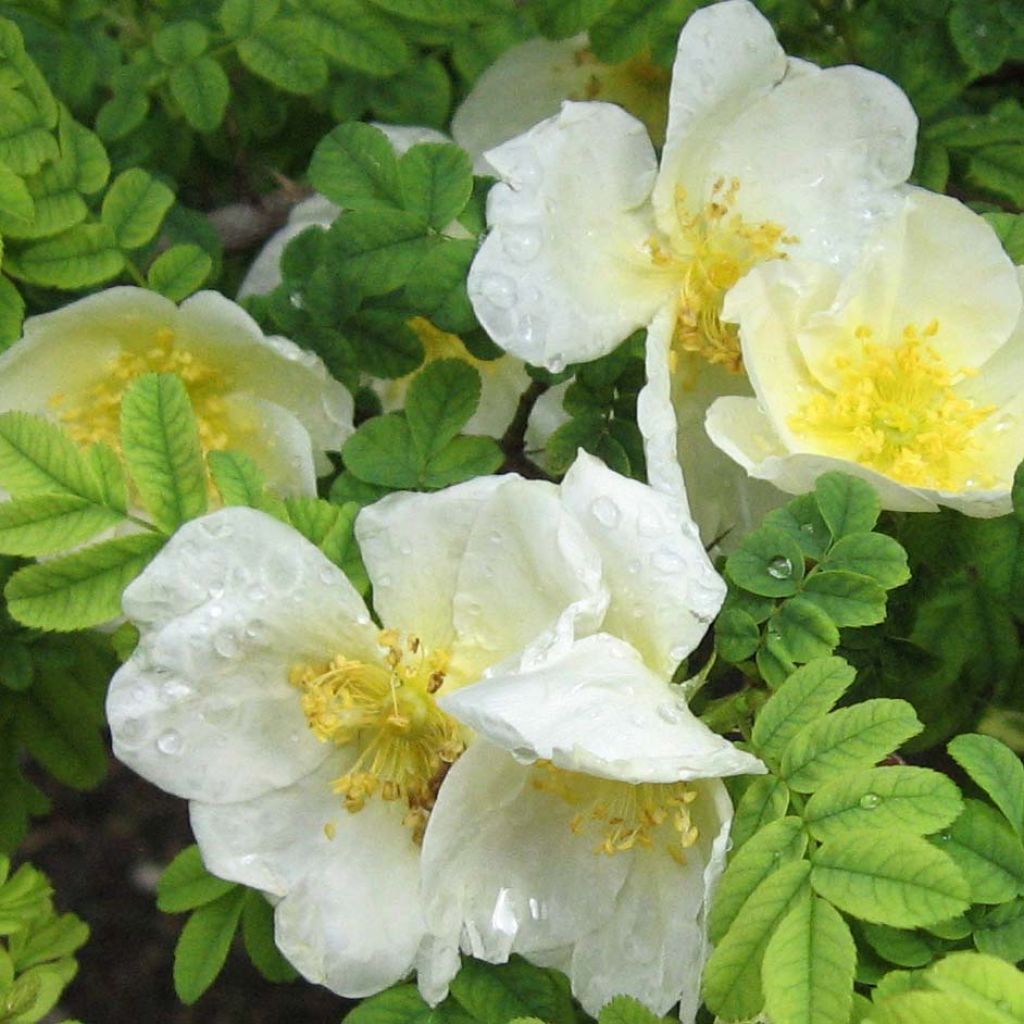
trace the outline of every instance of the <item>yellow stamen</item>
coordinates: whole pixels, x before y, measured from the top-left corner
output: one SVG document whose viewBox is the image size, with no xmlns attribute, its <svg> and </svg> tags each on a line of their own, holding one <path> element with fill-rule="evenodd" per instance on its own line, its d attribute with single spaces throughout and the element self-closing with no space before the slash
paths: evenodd
<svg viewBox="0 0 1024 1024">
<path fill-rule="evenodd" d="M 786 258 L 782 247 L 798 240 L 784 233 L 784 227 L 772 222 L 750 222 L 734 209 L 740 186 L 739 180 L 734 178 L 727 182 L 721 178 L 713 185 L 710 201 L 696 213 L 689 211 L 685 189 L 677 186 L 675 198 L 677 229 L 666 242 L 654 237 L 647 243 L 654 266 L 675 275 L 679 281 L 679 311 L 672 346 L 678 353 L 695 353 L 708 362 L 724 366 L 734 372 L 742 372 L 742 358 L 736 325 L 722 323 L 721 316 L 725 294 L 754 266 L 769 259 Z"/>
<path fill-rule="evenodd" d="M 535 767 L 531 783 L 535 788 L 551 793 L 570 805 L 581 808 L 569 822 L 573 834 L 582 835 L 595 827 L 599 838 L 593 852 L 610 856 L 633 849 L 650 850 L 661 844 L 679 864 L 686 864 L 686 850 L 695 845 L 699 838 L 699 830 L 691 816 L 690 807 L 697 797 L 697 791 L 687 782 L 633 784 L 599 778 L 559 768 L 547 761 L 539 761 Z"/>
<path fill-rule="evenodd" d="M 155 332 L 152 345 L 145 349 L 122 351 L 111 360 L 101 377 L 92 385 L 73 395 L 57 394 L 51 400 L 51 407 L 72 438 L 81 444 L 103 442 L 115 448 L 119 448 L 121 403 L 124 392 L 138 377 L 151 372 L 177 374 L 186 387 L 198 420 L 201 441 L 206 451 L 238 446 L 239 441 L 256 430 L 257 422 L 243 423 L 237 414 L 229 417 L 224 394 L 231 389 L 230 372 L 223 366 L 214 366 L 192 352 L 176 347 L 173 330 L 162 328 Z"/>
<path fill-rule="evenodd" d="M 380 632 L 381 663 L 370 664 L 338 655 L 327 664 L 293 666 L 289 681 L 301 692 L 301 704 L 311 730 L 321 742 L 358 746 L 358 756 L 347 772 L 332 783 L 333 790 L 343 797 L 348 812 L 359 812 L 374 796 L 386 801 L 404 801 L 410 808 L 404 819 L 419 840 L 445 774 L 466 746 L 459 724 L 440 709 L 432 695 L 444 684 L 450 656 L 443 650 L 428 651 L 417 637 L 387 630 Z"/>
<path fill-rule="evenodd" d="M 862 348 L 853 356 L 836 357 L 834 365 L 841 378 L 833 393 L 815 395 L 788 421 L 792 430 L 812 440 L 817 450 L 868 466 L 902 483 L 955 492 L 992 483 L 976 471 L 975 460 L 979 450 L 973 430 L 995 410 L 993 406 L 980 406 L 956 393 L 954 379 L 972 374 L 970 370 L 951 371 L 938 353 L 925 341 L 938 333 L 939 325 L 935 320 L 922 329 L 907 325 L 897 346 L 875 344 L 871 330 L 862 324 L 853 331 Z"/>
</svg>

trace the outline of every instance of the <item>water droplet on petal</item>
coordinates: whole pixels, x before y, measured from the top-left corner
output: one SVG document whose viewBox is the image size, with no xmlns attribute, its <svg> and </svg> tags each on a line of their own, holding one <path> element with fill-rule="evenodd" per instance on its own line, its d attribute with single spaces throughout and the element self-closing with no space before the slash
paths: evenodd
<svg viewBox="0 0 1024 1024">
<path fill-rule="evenodd" d="M 593 501 L 590 508 L 593 516 L 603 527 L 614 528 L 620 523 L 623 514 L 613 499 L 604 494 Z"/>
<path fill-rule="evenodd" d="M 681 712 L 672 702 L 666 701 L 658 705 L 657 710 L 658 716 L 664 721 L 670 724 L 677 724 L 681 719 Z"/>
<path fill-rule="evenodd" d="M 779 580 L 790 579 L 793 574 L 793 564 L 789 558 L 780 555 L 775 557 L 770 560 L 767 566 L 767 573 L 772 577 Z"/>
<path fill-rule="evenodd" d="M 213 640 L 213 646 L 215 651 L 221 656 L 227 659 L 232 659 L 238 656 L 239 650 L 239 644 L 236 636 L 230 630 L 225 630 L 218 633 Z"/>
<path fill-rule="evenodd" d="M 182 736 L 176 730 L 170 729 L 160 734 L 156 741 L 157 749 L 162 753 L 169 756 L 175 756 L 181 753 L 183 746 Z"/>
<path fill-rule="evenodd" d="M 162 684 L 161 689 L 161 693 L 165 701 L 172 703 L 177 703 L 191 696 L 194 692 L 192 687 L 183 681 L 176 679 L 171 679 Z"/>
<path fill-rule="evenodd" d="M 506 254 L 516 263 L 525 264 L 530 262 L 537 257 L 541 249 L 543 240 L 541 232 L 537 227 L 530 225 L 520 225 L 508 228 L 502 233 L 502 244 Z"/>
<path fill-rule="evenodd" d="M 548 909 L 545 902 L 532 897 L 528 901 L 528 907 L 531 918 L 535 920 L 543 920 L 547 918 L 548 914 Z"/>
<path fill-rule="evenodd" d="M 862 809 L 869 810 L 873 810 L 880 806 L 882 802 L 882 798 L 876 794 L 870 792 L 864 794 L 859 801 L 859 805 Z"/>
<path fill-rule="evenodd" d="M 516 285 L 513 279 L 506 275 L 492 274 L 484 278 L 481 284 L 481 295 L 493 305 L 501 309 L 509 309 L 515 305 L 517 297 Z"/>
<path fill-rule="evenodd" d="M 145 730 L 142 722 L 136 718 L 126 718 L 121 723 L 119 727 L 115 729 L 116 736 L 119 742 L 124 745 L 136 745 L 140 742 Z"/>
<path fill-rule="evenodd" d="M 667 547 L 656 550 L 651 559 L 652 566 L 656 571 L 666 574 L 676 574 L 685 570 L 687 564 L 685 558 L 677 551 Z"/>
</svg>

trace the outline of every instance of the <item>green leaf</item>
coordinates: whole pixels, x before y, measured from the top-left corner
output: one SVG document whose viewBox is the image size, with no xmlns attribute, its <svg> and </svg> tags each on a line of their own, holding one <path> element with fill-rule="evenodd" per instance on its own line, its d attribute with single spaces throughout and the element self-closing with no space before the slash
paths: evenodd
<svg viewBox="0 0 1024 1024">
<path fill-rule="evenodd" d="M 955 0 L 948 19 L 950 34 L 959 54 L 970 67 L 980 75 L 991 73 L 1000 67 L 1009 54 L 1013 36 L 1011 27 L 1002 16 L 998 5 L 986 0 Z"/>
<path fill-rule="evenodd" d="M 1024 891 L 1024 851 L 1020 838 L 1009 829 L 1002 816 L 986 804 L 970 799 L 965 801 L 964 810 L 950 828 L 933 840 L 957 864 L 970 886 L 972 903 L 991 904 L 1006 902 Z"/>
<path fill-rule="evenodd" d="M 1024 899 L 1017 898 L 1011 902 L 993 908 L 974 929 L 973 940 L 976 947 L 981 952 L 997 956 L 1012 963 L 1018 963 L 1024 959 Z"/>
<path fill-rule="evenodd" d="M 24 316 L 25 306 L 24 301 L 18 291 L 8 278 L 0 275 L 0 349 L 4 348 L 20 336 Z"/>
<path fill-rule="evenodd" d="M 235 887 L 232 891 L 201 907 L 192 914 L 182 930 L 175 949 L 174 968 L 174 986 L 179 999 L 188 1006 L 194 1003 L 211 985 L 223 967 L 239 921 L 246 895 L 245 888 Z"/>
<path fill-rule="evenodd" d="M 499 0 L 437 0 L 369 0 L 373 5 L 395 15 L 436 25 L 449 25 L 478 20 L 505 9 L 505 5 Z"/>
<path fill-rule="evenodd" d="M 249 890 L 243 907 L 241 920 L 244 943 L 250 959 L 264 977 L 275 983 L 288 982 L 297 979 L 298 973 L 281 954 L 274 941 L 274 910 L 263 895 L 255 890 Z"/>
<path fill-rule="evenodd" d="M 411 52 L 401 32 L 354 0 L 305 0 L 302 6 L 301 24 L 306 37 L 340 65 L 373 77 L 382 78 L 397 74 L 411 62 Z"/>
<path fill-rule="evenodd" d="M 972 153 L 969 159 L 966 176 L 969 182 L 1009 201 L 1019 208 L 1024 206 L 1024 145 L 1018 143 L 1014 145 L 993 145 Z"/>
<path fill-rule="evenodd" d="M 793 661 L 804 662 L 830 655 L 839 642 L 839 631 L 826 612 L 815 603 L 801 596 L 796 596 L 784 602 L 771 621 L 769 630 L 776 632 Z"/>
<path fill-rule="evenodd" d="M 719 884 L 708 920 L 708 933 L 712 942 L 718 944 L 736 921 L 743 915 L 746 903 L 764 880 L 787 864 L 801 859 L 807 848 L 807 837 L 800 818 L 789 816 L 768 824 L 749 840 L 733 857 Z"/>
<path fill-rule="evenodd" d="M 651 46 L 660 30 L 670 26 L 677 29 L 698 5 L 697 0 L 638 0 L 618 0 L 589 27 L 590 39 L 596 54 L 608 64 L 624 61 Z"/>
<path fill-rule="evenodd" d="M 816 892 L 840 909 L 862 920 L 899 927 L 910 928 L 930 925 L 964 912 L 968 905 L 969 887 L 962 874 L 951 859 L 922 838 L 899 830 L 884 832 L 872 829 L 859 832 L 851 831 L 829 841 L 812 854 L 811 883 Z"/>
<path fill-rule="evenodd" d="M 758 754 L 771 765 L 777 766 L 794 737 L 807 726 L 825 716 L 853 682 L 856 674 L 854 669 L 840 657 L 829 657 L 813 661 L 795 671 L 761 709 L 752 732 L 753 745 Z"/>
<path fill-rule="evenodd" d="M 838 912 L 826 902 L 805 891 L 771 937 L 765 951 L 762 972 L 765 996 L 765 1009 L 771 1019 L 788 1024 L 848 1024 L 851 1012 L 856 957 L 856 948 L 850 930 Z"/>
<path fill-rule="evenodd" d="M 432 322 L 440 330 L 458 334 L 472 331 L 479 326 L 468 297 L 466 282 L 469 267 L 475 255 L 476 243 L 469 239 L 445 239 L 428 253 L 417 266 L 408 280 L 405 293 L 410 305 Z"/>
<path fill-rule="evenodd" d="M 3 215 L 29 224 L 35 218 L 35 205 L 32 197 L 23 179 L 12 171 L 4 164 L 0 162 L 0 211 Z"/>
<path fill-rule="evenodd" d="M 897 542 L 888 536 L 875 533 L 847 534 L 833 546 L 821 564 L 821 569 L 842 570 L 870 577 L 886 590 L 892 589 L 906 582 L 910 577 L 905 550 Z"/>
<path fill-rule="evenodd" d="M 1024 214 L 1017 214 L 1006 212 L 990 212 L 983 215 L 986 220 L 993 228 L 1000 239 L 1007 254 L 1015 264 L 1024 263 Z"/>
<path fill-rule="evenodd" d="M 213 57 L 203 57 L 197 60 L 175 67 L 168 76 L 171 93 L 189 124 L 199 132 L 212 132 L 220 126 L 230 98 L 231 87 L 226 74 L 220 64 Z"/>
<path fill-rule="evenodd" d="M 21 568 L 9 580 L 4 590 L 11 615 L 23 624 L 46 630 L 67 630 L 86 629 L 121 615 L 121 596 L 125 587 L 156 554 L 165 538 L 146 533 L 119 538 L 79 550 L 70 555 Z"/>
<path fill-rule="evenodd" d="M 804 583 L 802 597 L 816 605 L 839 627 L 856 627 L 877 624 L 885 619 L 886 593 L 875 581 L 866 576 L 846 571 L 817 571 L 808 576 Z"/>
<path fill-rule="evenodd" d="M 421 143 L 412 147 L 400 160 L 398 169 L 404 208 L 420 216 L 436 230 L 442 230 L 460 214 L 470 199 L 473 187 L 472 165 L 468 154 L 453 144 Z"/>
<path fill-rule="evenodd" d="M 902 967 L 924 967 L 934 959 L 939 944 L 926 933 L 861 922 L 859 930 L 874 951 L 885 960 Z"/>
<path fill-rule="evenodd" d="M 53 238 L 5 255 L 4 268 L 11 275 L 34 284 L 70 290 L 83 288 L 105 282 L 119 275 L 124 267 L 124 258 L 109 227 L 104 224 L 79 224 Z"/>
<path fill-rule="evenodd" d="M 880 510 L 880 502 L 873 488 L 865 482 L 847 474 L 836 472 L 827 472 L 816 478 L 814 494 L 818 507 L 834 539 L 838 540 L 846 535 L 872 531 L 876 523 Z"/>
<path fill-rule="evenodd" d="M 306 95 L 319 91 L 327 84 L 328 71 L 326 63 L 321 55 L 311 48 L 307 35 L 293 22 L 285 19 L 274 19 L 254 34 L 242 39 L 237 48 L 240 60 L 250 71 L 286 92 L 301 95 Z"/>
<path fill-rule="evenodd" d="M 242 453 L 231 451 L 211 451 L 206 455 L 212 479 L 219 492 L 224 506 L 244 506 L 263 510 L 282 518 L 287 516 L 283 504 L 267 495 L 264 477 L 252 458 Z"/>
<path fill-rule="evenodd" d="M 799 792 L 811 792 L 826 782 L 849 771 L 871 766 L 896 750 L 904 742 L 921 731 L 922 727 L 911 704 L 902 700 L 878 698 L 835 711 L 803 728 L 789 744 L 782 759 L 781 773 L 791 788 Z"/>
<path fill-rule="evenodd" d="M 143 123 L 149 108 L 148 95 L 143 91 L 127 88 L 116 90 L 112 97 L 99 109 L 95 123 L 96 131 L 101 138 L 108 142 L 114 142 L 123 139 Z"/>
<path fill-rule="evenodd" d="M 34 661 L 29 650 L 24 644 L 15 642 L 8 639 L 0 648 L 0 684 L 13 691 L 20 692 L 26 690 L 32 685 L 35 675 Z"/>
<path fill-rule="evenodd" d="M 198 245 L 187 243 L 172 246 L 155 259 L 148 271 L 147 282 L 149 287 L 175 302 L 181 301 L 200 288 L 209 276 L 213 266 L 210 256 Z"/>
<path fill-rule="evenodd" d="M 356 283 L 365 296 L 381 295 L 402 287 L 436 241 L 428 236 L 426 222 L 418 216 L 404 211 L 381 209 L 377 210 L 356 210 L 339 217 L 328 231 L 328 240 L 332 254 L 342 262 L 341 267 L 346 277 Z"/>
<path fill-rule="evenodd" d="M 279 8 L 279 0 L 224 0 L 218 12 L 218 18 L 225 32 L 230 36 L 235 38 L 251 34 L 264 26 L 276 16 Z"/>
<path fill-rule="evenodd" d="M 353 346 L 360 368 L 374 377 L 385 379 L 395 379 L 413 372 L 422 364 L 424 357 L 424 346 L 417 333 L 404 317 L 389 310 L 370 309 L 361 311 L 348 319 L 346 326 L 346 336 Z"/>
<path fill-rule="evenodd" d="M 755 662 L 758 672 L 770 688 L 777 688 L 782 685 L 791 674 L 796 670 L 796 666 L 791 656 L 779 637 L 769 633 L 764 644 L 757 651 Z"/>
<path fill-rule="evenodd" d="M 450 999 L 433 1008 L 423 1000 L 414 983 L 395 986 L 359 1002 L 349 1012 L 344 1019 L 344 1024 L 474 1024 L 474 1019 L 464 1012 Z"/>
<path fill-rule="evenodd" d="M 900 828 L 922 835 L 938 831 L 951 824 L 962 811 L 963 803 L 955 783 L 946 776 L 929 769 L 906 766 L 885 766 L 841 775 L 819 788 L 808 801 L 804 813 L 804 820 L 812 837 L 820 841 L 836 838 L 851 830 Z"/>
<path fill-rule="evenodd" d="M 726 574 L 734 583 L 755 594 L 768 597 L 788 597 L 797 593 L 798 585 L 804 574 L 804 557 L 799 545 L 790 535 L 775 527 L 761 527 L 747 536 L 739 550 L 730 555 L 726 562 Z"/>
<path fill-rule="evenodd" d="M 764 999 L 761 978 L 761 967 L 765 949 L 780 923 L 787 915 L 794 902 L 806 888 L 811 865 L 801 860 L 784 866 L 767 877 L 750 896 L 744 905 L 744 915 L 716 946 L 705 967 L 703 978 L 703 993 L 708 1008 L 721 1017 L 731 1021 L 749 1019 L 760 1012 Z"/>
<path fill-rule="evenodd" d="M 337 126 L 321 140 L 314 151 L 309 170 L 309 180 L 315 189 L 344 209 L 353 210 L 379 207 L 396 208 L 402 203 L 398 174 L 398 162 L 391 141 L 377 128 L 358 121 Z"/>
<path fill-rule="evenodd" d="M 760 642 L 760 631 L 757 624 L 749 614 L 737 608 L 725 608 L 715 622 L 716 651 L 726 661 L 737 663 L 747 660 L 754 655 Z"/>
<path fill-rule="evenodd" d="M 46 494 L 28 498 L 0 503 L 0 553 L 27 556 L 48 555 L 74 547 L 87 541 L 100 532 L 123 521 L 123 515 L 115 509 L 109 508 L 72 494 Z"/>
<path fill-rule="evenodd" d="M 479 372 L 459 359 L 441 359 L 428 364 L 413 380 L 408 389 L 405 412 L 412 438 L 422 462 L 427 463 L 451 442 L 472 416 L 480 400 L 481 384 Z"/>
<path fill-rule="evenodd" d="M 132 168 L 122 173 L 112 182 L 103 199 L 101 218 L 113 231 L 117 244 L 125 249 L 137 248 L 152 240 L 159 229 L 164 217 L 174 201 L 174 194 L 167 186 L 139 168 Z"/>
<path fill-rule="evenodd" d="M 772 510 L 763 518 L 762 525 L 777 528 L 790 535 L 798 544 L 806 558 L 819 562 L 832 542 L 831 533 L 820 513 L 814 494 L 805 494 L 794 499 L 781 508 Z"/>
<path fill-rule="evenodd" d="M 196 58 L 206 50 L 209 40 L 208 30 L 199 22 L 188 20 L 166 24 L 156 32 L 152 41 L 153 49 L 158 59 L 169 66 L 184 64 Z"/>
<path fill-rule="evenodd" d="M 451 982 L 451 994 L 468 1014 L 480 1024 L 507 1024 L 513 1018 L 534 1016 L 552 1024 L 575 1024 L 576 1020 L 569 992 L 556 982 L 551 974 L 517 957 L 505 964 L 494 966 L 472 959 L 464 959 L 461 971 Z"/>
<path fill-rule="evenodd" d="M 970 777 L 991 799 L 1002 812 L 1018 835 L 1024 834 L 1024 768 L 1019 757 L 1003 743 L 992 737 L 976 734 L 967 734 L 956 737 L 948 746 L 949 753 L 964 769 Z"/>
<path fill-rule="evenodd" d="M 99 505 L 104 504 L 104 491 L 88 459 L 56 425 L 34 414 L 13 411 L 0 414 L 0 486 L 17 498 L 27 498 L 45 494 L 61 494 L 77 496 Z"/>
<path fill-rule="evenodd" d="M 628 996 L 617 996 L 607 1003 L 601 1010 L 597 1019 L 599 1024 L 663 1024 L 663 1018 L 659 1017 L 637 1000 Z"/>
<path fill-rule="evenodd" d="M 192 910 L 210 903 L 234 889 L 235 883 L 224 880 L 210 874 L 203 863 L 198 846 L 190 845 L 180 852 L 164 870 L 157 884 L 157 907 L 164 913 L 179 913 Z"/>
<path fill-rule="evenodd" d="M 504 453 L 496 441 L 489 437 L 473 436 L 459 436 L 430 458 L 422 472 L 422 485 L 430 489 L 440 489 L 472 478 L 497 472 L 505 460 Z"/>
<path fill-rule="evenodd" d="M 394 489 L 415 489 L 420 481 L 420 464 L 409 426 L 404 416 L 396 412 L 373 418 L 362 424 L 343 446 L 342 456 L 348 470 L 362 481 Z"/>
<path fill-rule="evenodd" d="M 203 515 L 207 508 L 206 478 L 197 422 L 184 384 L 175 374 L 146 374 L 136 379 L 124 392 L 121 411 L 121 435 L 125 462 L 145 507 L 158 527 L 166 533 L 171 533 L 186 520 Z"/>
<path fill-rule="evenodd" d="M 790 798 L 788 787 L 777 776 L 769 774 L 755 779 L 748 785 L 736 806 L 730 837 L 735 851 L 748 842 L 751 838 L 768 824 L 777 820 L 785 814 L 789 806 Z"/>
<path fill-rule="evenodd" d="M 545 37 L 553 39 L 565 39 L 584 31 L 610 8 L 614 6 L 615 0 L 548 0 L 537 4 L 535 15 Z"/>
</svg>

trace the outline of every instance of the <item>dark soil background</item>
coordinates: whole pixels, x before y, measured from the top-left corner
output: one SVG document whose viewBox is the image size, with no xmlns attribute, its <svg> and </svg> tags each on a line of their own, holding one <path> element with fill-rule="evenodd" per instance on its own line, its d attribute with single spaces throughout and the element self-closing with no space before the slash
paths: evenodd
<svg viewBox="0 0 1024 1024">
<path fill-rule="evenodd" d="M 108 779 L 92 793 L 77 793 L 40 779 L 54 803 L 52 814 L 36 823 L 17 853 L 50 875 L 59 909 L 77 913 L 91 926 L 91 940 L 78 952 L 79 972 L 48 1022 L 73 1018 L 90 1024 L 337 1024 L 352 1005 L 322 988 L 300 981 L 284 985 L 269 984 L 250 963 L 238 940 L 219 979 L 193 1007 L 184 1007 L 175 996 L 172 978 L 173 948 L 187 915 L 165 915 L 156 909 L 155 885 L 161 871 L 180 850 L 192 842 L 185 801 L 167 795 L 112 760 Z"/>
</svg>

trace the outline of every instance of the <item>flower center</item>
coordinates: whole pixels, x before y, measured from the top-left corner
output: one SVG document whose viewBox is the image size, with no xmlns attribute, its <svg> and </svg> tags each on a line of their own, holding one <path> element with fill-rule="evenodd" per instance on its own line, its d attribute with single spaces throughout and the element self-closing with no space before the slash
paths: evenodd
<svg viewBox="0 0 1024 1024">
<path fill-rule="evenodd" d="M 62 424 L 73 439 L 80 444 L 102 442 L 119 449 L 121 403 L 125 389 L 139 377 L 150 372 L 176 374 L 184 383 L 197 418 L 201 441 L 205 450 L 223 449 L 238 444 L 239 439 L 255 430 L 257 424 L 240 423 L 237 416 L 229 417 L 223 394 L 226 388 L 224 369 L 215 367 L 190 352 L 174 347 L 175 333 L 167 328 L 156 331 L 153 345 L 143 352 L 122 351 L 108 363 L 104 376 L 89 387 L 74 395 L 58 394 L 51 399 L 51 405 Z"/>
<path fill-rule="evenodd" d="M 301 704 L 310 728 L 320 741 L 341 745 L 356 744 L 359 750 L 355 763 L 332 784 L 349 812 L 359 812 L 374 795 L 386 801 L 404 800 L 409 809 L 405 821 L 419 840 L 443 778 L 466 746 L 458 723 L 439 708 L 433 696 L 445 682 L 450 655 L 442 649 L 428 651 L 417 637 L 384 629 L 378 638 L 385 655 L 381 664 L 368 664 L 338 655 L 326 664 L 293 666 L 289 681 L 301 691 Z"/>
<path fill-rule="evenodd" d="M 842 378 L 834 393 L 815 395 L 788 421 L 793 431 L 814 437 L 825 450 L 877 470 L 904 484 L 956 491 L 986 483 L 980 479 L 969 479 L 977 445 L 972 431 L 995 410 L 992 406 L 980 407 L 957 394 L 952 383 L 954 376 L 938 353 L 924 340 L 936 336 L 940 325 L 935 320 L 922 330 L 907 325 L 900 345 L 893 347 L 873 344 L 871 329 L 861 324 L 854 333 L 864 344 L 857 358 L 838 357 L 834 363 Z"/>
<path fill-rule="evenodd" d="M 711 363 L 723 365 L 734 372 L 742 372 L 742 359 L 737 325 L 721 323 L 721 314 L 725 294 L 755 265 L 774 258 L 786 258 L 781 246 L 794 243 L 796 238 L 784 234 L 784 227 L 772 222 L 749 222 L 734 207 L 741 182 L 735 178 L 728 182 L 720 178 L 713 186 L 710 201 L 696 213 L 689 212 L 685 190 L 677 186 L 675 200 L 677 228 L 666 246 L 656 239 L 649 241 L 650 253 L 655 266 L 670 271 L 680 279 L 678 315 L 672 343 L 675 354 L 694 353 Z"/>
<path fill-rule="evenodd" d="M 690 807 L 697 798 L 697 791 L 687 782 L 634 784 L 600 778 L 559 768 L 548 761 L 538 761 L 531 782 L 535 788 L 551 793 L 570 805 L 579 808 L 570 821 L 570 828 L 576 836 L 589 832 L 598 838 L 593 852 L 611 855 L 634 849 L 649 850 L 661 844 L 679 864 L 686 864 L 686 850 L 695 845 L 699 838 L 699 831 L 691 816 Z"/>
</svg>

